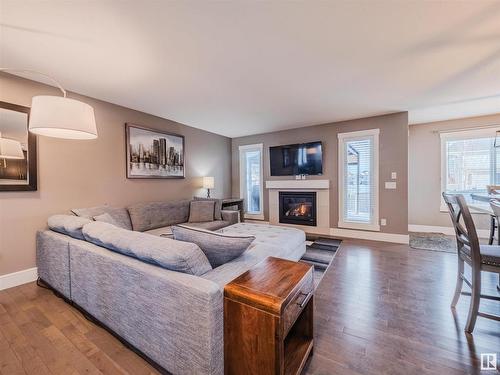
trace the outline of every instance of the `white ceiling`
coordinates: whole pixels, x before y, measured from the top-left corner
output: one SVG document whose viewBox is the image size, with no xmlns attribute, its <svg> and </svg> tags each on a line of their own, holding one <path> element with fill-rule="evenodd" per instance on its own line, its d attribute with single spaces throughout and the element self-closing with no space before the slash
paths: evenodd
<svg viewBox="0 0 500 375">
<path fill-rule="evenodd" d="M 49 1 L 1 0 L 1 45 L 0 66 L 35 69 L 58 78 L 67 89 L 231 137 L 399 111 L 418 109 L 500 95 L 500 1 L 294 1 L 116 1 Z M 495 105 L 490 111 L 500 112 Z"/>
</svg>

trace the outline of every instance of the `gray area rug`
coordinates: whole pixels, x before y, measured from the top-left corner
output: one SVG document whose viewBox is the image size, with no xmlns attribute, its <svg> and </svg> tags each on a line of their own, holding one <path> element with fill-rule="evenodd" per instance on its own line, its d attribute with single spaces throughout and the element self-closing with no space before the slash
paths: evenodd
<svg viewBox="0 0 500 375">
<path fill-rule="evenodd" d="M 414 232 L 410 232 L 409 235 L 410 239 L 409 242 L 409 246 L 415 249 L 435 251 L 454 253 L 457 253 L 456 246 L 456 241 L 454 237 L 446 235 L 442 233 L 430 233 Z"/>
<path fill-rule="evenodd" d="M 306 252 L 301 259 L 301 261 L 308 263 L 314 266 L 314 278 L 315 288 L 317 288 L 327 269 L 331 263 L 339 247 L 341 242 L 340 240 L 324 238 L 320 238 L 315 241 L 308 244 L 307 247 Z"/>
</svg>

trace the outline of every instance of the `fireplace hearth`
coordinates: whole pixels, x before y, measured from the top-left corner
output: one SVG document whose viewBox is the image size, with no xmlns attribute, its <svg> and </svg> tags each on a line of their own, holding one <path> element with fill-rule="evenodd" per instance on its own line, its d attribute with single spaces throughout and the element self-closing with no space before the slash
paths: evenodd
<svg viewBox="0 0 500 375">
<path fill-rule="evenodd" d="M 279 222 L 284 223 L 300 225 L 317 226 L 316 209 L 316 192 L 279 192 Z"/>
</svg>

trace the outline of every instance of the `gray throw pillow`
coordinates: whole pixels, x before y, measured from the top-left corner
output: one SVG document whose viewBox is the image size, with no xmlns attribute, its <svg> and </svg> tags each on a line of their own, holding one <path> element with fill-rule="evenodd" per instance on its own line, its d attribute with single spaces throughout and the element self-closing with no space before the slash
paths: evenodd
<svg viewBox="0 0 500 375">
<path fill-rule="evenodd" d="M 215 202 L 214 215 L 214 219 L 217 220 L 222 220 L 222 212 L 221 214 L 222 208 L 222 199 L 212 198 L 200 197 L 196 197 L 195 195 L 194 200 L 197 201 L 213 201 Z"/>
<path fill-rule="evenodd" d="M 103 213 L 105 214 L 98 215 L 93 217 L 94 221 L 96 221 L 108 223 L 118 227 L 122 227 L 123 229 L 127 229 L 125 228 L 123 228 L 111 215 L 107 213 Z"/>
<path fill-rule="evenodd" d="M 118 208 L 105 205 L 95 207 L 72 209 L 71 211 L 76 215 L 81 217 L 85 217 L 89 219 L 93 219 L 96 215 L 97 216 L 107 213 L 118 223 L 120 227 L 127 229 L 132 230 L 132 226 L 129 214 L 126 208 Z"/>
<path fill-rule="evenodd" d="M 214 213 L 215 201 L 190 201 L 190 209 L 189 222 L 194 223 L 203 222 L 214 221 Z"/>
<path fill-rule="evenodd" d="M 213 268 L 215 268 L 236 258 L 246 251 L 255 239 L 255 237 L 246 235 L 239 236 L 213 232 L 207 230 L 191 227 L 187 225 L 172 226 L 172 230 L 175 240 L 189 242 L 198 245 L 205 254 Z"/>
<path fill-rule="evenodd" d="M 85 239 L 82 233 L 82 229 L 85 224 L 91 223 L 91 219 L 70 215 L 53 215 L 48 218 L 48 225 L 51 230 L 64 234 L 68 235 L 74 238 L 81 239 Z"/>
<path fill-rule="evenodd" d="M 201 275 L 211 270 L 212 268 L 207 258 L 196 244 L 177 241 L 170 239 L 139 232 L 127 230 L 104 222 L 90 222 L 84 226 L 82 233 L 87 241 L 108 249 L 169 270 L 197 275 Z"/>
</svg>

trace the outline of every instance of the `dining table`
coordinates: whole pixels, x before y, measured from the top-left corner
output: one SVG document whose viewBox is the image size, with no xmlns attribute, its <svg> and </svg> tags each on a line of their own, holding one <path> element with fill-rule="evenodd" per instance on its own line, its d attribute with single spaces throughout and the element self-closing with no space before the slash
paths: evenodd
<svg viewBox="0 0 500 375">
<path fill-rule="evenodd" d="M 495 231 L 498 227 L 497 223 L 497 219 L 489 203 L 493 199 L 500 199 L 500 195 L 495 194 L 479 193 L 472 193 L 471 196 L 472 202 L 468 204 L 469 208 L 472 211 L 478 213 L 486 214 L 490 215 L 490 227 L 489 244 L 492 245 L 494 240 Z M 497 240 L 498 245 L 500 245 L 500 234 Z"/>
</svg>

